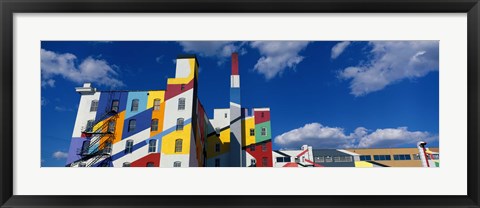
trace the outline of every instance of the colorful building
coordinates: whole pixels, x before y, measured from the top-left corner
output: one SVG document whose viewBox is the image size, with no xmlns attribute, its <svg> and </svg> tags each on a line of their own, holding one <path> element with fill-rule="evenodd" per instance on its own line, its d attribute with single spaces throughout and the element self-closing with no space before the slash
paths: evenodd
<svg viewBox="0 0 480 208">
<path fill-rule="evenodd" d="M 209 119 L 198 97 L 198 62 L 195 56 L 179 56 L 176 61 L 176 71 L 175 78 L 168 78 L 166 90 L 124 91 L 102 91 L 92 87 L 89 82 L 75 89 L 81 96 L 73 132 L 66 166 L 71 167 L 272 167 L 272 154 L 270 116 L 270 108 L 255 108 L 248 114 L 249 109 L 242 108 L 240 100 L 240 81 L 238 56 L 235 52 L 232 56 L 232 69 L 230 95 L 230 108 L 214 110 L 214 119 Z"/>
</svg>

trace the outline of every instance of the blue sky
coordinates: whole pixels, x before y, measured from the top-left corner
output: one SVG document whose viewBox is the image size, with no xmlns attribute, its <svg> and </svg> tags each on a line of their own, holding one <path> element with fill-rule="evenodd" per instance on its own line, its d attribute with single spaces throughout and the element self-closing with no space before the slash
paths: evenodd
<svg viewBox="0 0 480 208">
<path fill-rule="evenodd" d="M 238 52 L 240 69 L 242 96 L 242 107 L 270 107 L 274 149 L 288 148 L 298 148 L 304 143 L 319 148 L 415 147 L 415 143 L 420 140 L 427 141 L 430 147 L 439 146 L 439 102 L 438 41 L 375 41 L 371 42 L 329 41 L 304 42 L 296 41 L 266 41 L 242 42 L 238 41 L 194 42 L 157 42 L 135 41 L 109 42 L 63 41 L 43 41 L 41 52 L 42 87 L 41 92 L 42 166 L 64 166 L 80 97 L 75 91 L 75 87 L 81 86 L 83 82 L 92 82 L 94 86 L 102 90 L 116 89 L 135 90 L 166 89 L 166 78 L 175 76 L 175 57 L 180 54 L 196 54 L 200 65 L 199 84 L 199 97 L 211 119 L 215 108 L 225 108 L 229 106 L 230 52 Z"/>
</svg>

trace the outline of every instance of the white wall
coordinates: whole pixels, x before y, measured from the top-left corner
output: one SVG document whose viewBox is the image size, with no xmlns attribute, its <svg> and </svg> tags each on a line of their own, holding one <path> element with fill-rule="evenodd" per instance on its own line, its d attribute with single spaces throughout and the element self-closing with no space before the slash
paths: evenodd
<svg viewBox="0 0 480 208">
<path fill-rule="evenodd" d="M 102 93 L 98 92 L 93 93 L 95 94 L 89 95 L 81 95 L 77 113 L 77 115 L 74 127 L 72 134 L 72 137 L 81 137 L 81 133 L 82 129 L 85 129 L 88 120 L 94 120 L 97 112 L 98 110 L 94 112 L 90 112 L 90 108 L 92 100 L 99 100 L 100 94 Z"/>
<path fill-rule="evenodd" d="M 139 143 L 144 142 L 145 144 L 146 140 L 150 137 L 150 128 L 148 128 L 144 130 L 133 135 L 118 142 L 113 145 L 112 154 L 113 155 L 117 153 L 125 151 L 125 147 L 127 140 L 133 140 L 133 144 L 134 146 Z M 114 167 L 122 167 L 124 162 L 129 162 L 131 163 L 141 158 L 146 156 L 148 153 L 148 144 L 147 144 L 133 152 L 122 157 L 114 161 L 113 160 Z M 158 141 L 157 143 L 157 147 L 158 147 L 159 143 Z"/>
<path fill-rule="evenodd" d="M 220 129 L 230 125 L 230 109 L 228 108 L 222 108 L 218 109 L 214 109 L 214 118 L 209 120 L 214 128 L 220 128 Z M 225 114 L 227 114 L 227 116 L 225 119 Z"/>
</svg>

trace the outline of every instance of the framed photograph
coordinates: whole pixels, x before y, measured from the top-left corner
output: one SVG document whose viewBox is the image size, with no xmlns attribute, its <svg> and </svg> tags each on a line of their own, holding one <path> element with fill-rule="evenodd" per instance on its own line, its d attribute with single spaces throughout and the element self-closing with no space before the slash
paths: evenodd
<svg viewBox="0 0 480 208">
<path fill-rule="evenodd" d="M 264 0 L 252 2 L 236 1 L 102 1 L 1 1 L 2 20 L 1 47 L 1 150 L 0 207 L 139 207 L 201 207 L 224 206 L 247 207 L 368 207 L 372 206 L 419 207 L 479 207 L 478 103 L 479 83 L 479 0 L 413 1 L 292 1 Z"/>
</svg>

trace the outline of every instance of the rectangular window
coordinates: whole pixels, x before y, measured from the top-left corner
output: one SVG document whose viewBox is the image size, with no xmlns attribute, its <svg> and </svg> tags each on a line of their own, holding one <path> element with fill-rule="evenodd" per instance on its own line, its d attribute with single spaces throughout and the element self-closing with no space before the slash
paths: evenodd
<svg viewBox="0 0 480 208">
<path fill-rule="evenodd" d="M 220 167 L 220 159 L 218 158 L 216 159 L 215 160 L 215 167 Z"/>
<path fill-rule="evenodd" d="M 394 160 L 411 160 L 411 158 L 409 154 L 400 154 L 398 155 L 394 155 Z"/>
<path fill-rule="evenodd" d="M 127 140 L 125 148 L 125 154 L 129 154 L 132 153 L 133 145 L 133 140 Z"/>
<path fill-rule="evenodd" d="M 105 146 L 104 147 L 103 152 L 106 154 L 110 154 L 112 151 L 112 143 L 110 142 L 106 142 Z"/>
<path fill-rule="evenodd" d="M 94 124 L 94 120 L 88 120 L 87 123 L 85 131 L 88 132 L 92 132 L 93 130 Z"/>
<path fill-rule="evenodd" d="M 263 157 L 262 160 L 262 165 L 263 167 L 267 167 L 268 165 L 268 158 L 267 157 Z"/>
<path fill-rule="evenodd" d="M 325 162 L 332 162 L 333 160 L 331 156 L 325 156 Z"/>
<path fill-rule="evenodd" d="M 220 144 L 218 143 L 216 144 L 215 145 L 215 152 L 220 152 Z"/>
<path fill-rule="evenodd" d="M 131 163 L 129 162 L 124 162 L 123 165 L 123 167 L 131 167 Z"/>
<path fill-rule="evenodd" d="M 255 136 L 255 130 L 256 129 L 252 128 L 250 130 L 250 136 Z"/>
<path fill-rule="evenodd" d="M 97 111 L 98 107 L 98 100 L 92 100 L 90 110 L 91 112 L 96 111 Z"/>
<path fill-rule="evenodd" d="M 278 162 L 284 162 L 284 157 L 277 157 L 276 160 Z"/>
<path fill-rule="evenodd" d="M 391 160 L 391 156 L 389 155 L 374 155 L 374 160 L 378 161 Z"/>
<path fill-rule="evenodd" d="M 138 111 L 139 101 L 138 99 L 134 99 L 132 100 L 131 111 Z"/>
<path fill-rule="evenodd" d="M 317 156 L 315 157 L 314 158 L 314 162 L 321 163 L 323 163 L 325 161 L 323 156 Z"/>
<path fill-rule="evenodd" d="M 108 131 L 109 133 L 113 133 L 115 130 L 115 121 L 111 121 L 109 122 Z"/>
<path fill-rule="evenodd" d="M 265 152 L 267 151 L 267 145 L 268 144 L 264 143 L 262 145 L 262 151 Z"/>
<path fill-rule="evenodd" d="M 226 114 L 225 112 L 224 117 L 227 118 L 227 113 Z"/>
<path fill-rule="evenodd" d="M 160 106 L 161 100 L 159 99 L 155 99 L 154 102 L 154 109 L 152 110 L 160 110 Z"/>
<path fill-rule="evenodd" d="M 439 158 L 439 154 L 432 154 L 432 158 L 436 160 L 440 159 Z"/>
<path fill-rule="evenodd" d="M 112 103 L 111 107 L 111 111 L 118 112 L 119 108 L 119 101 L 117 100 L 113 100 Z"/>
<path fill-rule="evenodd" d="M 185 98 L 179 98 L 178 103 L 178 110 L 185 110 Z"/>
<path fill-rule="evenodd" d="M 78 167 L 86 167 L 86 163 L 84 162 L 80 162 Z"/>
<path fill-rule="evenodd" d="M 151 124 L 151 131 L 158 131 L 158 119 L 152 119 Z"/>
<path fill-rule="evenodd" d="M 372 160 L 370 155 L 361 155 L 360 158 L 361 161 L 371 161 Z"/>
<path fill-rule="evenodd" d="M 267 136 L 267 131 L 266 127 L 262 127 L 261 130 L 261 136 Z"/>
<path fill-rule="evenodd" d="M 255 159 L 251 159 L 251 165 L 252 167 L 256 167 L 256 160 Z"/>
<path fill-rule="evenodd" d="M 289 157 L 284 157 L 284 162 L 291 162 L 291 158 Z"/>
<path fill-rule="evenodd" d="M 184 124 L 184 119 L 182 118 L 178 118 L 177 121 L 176 130 L 178 131 L 183 130 Z"/>
<path fill-rule="evenodd" d="M 416 160 L 420 160 L 420 158 L 419 154 L 413 154 L 413 159 Z"/>
<path fill-rule="evenodd" d="M 183 91 L 185 88 L 185 84 L 181 84 L 181 90 Z"/>
<path fill-rule="evenodd" d="M 334 156 L 334 161 L 337 162 L 352 162 L 352 160 L 351 156 L 336 156 L 335 158 Z"/>
<path fill-rule="evenodd" d="M 182 152 L 183 140 L 181 139 L 176 139 L 175 142 L 175 152 Z"/>
<path fill-rule="evenodd" d="M 130 132 L 135 131 L 136 125 L 136 120 L 134 119 L 130 119 L 132 120 L 129 120 L 128 132 Z"/>
<path fill-rule="evenodd" d="M 179 161 L 175 161 L 174 163 L 174 167 L 181 167 L 181 162 Z"/>
<path fill-rule="evenodd" d="M 154 139 L 150 140 L 149 141 L 149 146 L 148 151 L 149 153 L 154 152 L 156 152 L 156 140 Z"/>
<path fill-rule="evenodd" d="M 252 144 L 250 146 L 250 151 L 255 151 L 255 146 L 256 145 Z"/>
</svg>

